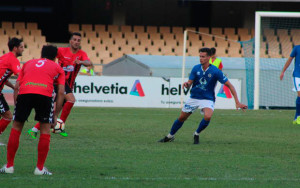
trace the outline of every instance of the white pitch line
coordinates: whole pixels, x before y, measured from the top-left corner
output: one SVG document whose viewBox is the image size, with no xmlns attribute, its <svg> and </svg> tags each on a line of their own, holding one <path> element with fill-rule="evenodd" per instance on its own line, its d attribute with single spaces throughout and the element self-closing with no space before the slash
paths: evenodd
<svg viewBox="0 0 300 188">
<path fill-rule="evenodd" d="M 55 177 L 55 173 L 54 176 L 48 177 L 50 176 L 44 176 L 39 178 L 41 179 L 45 179 L 50 180 L 48 179 L 55 180 L 61 180 L 63 181 L 73 179 L 79 180 L 77 179 L 86 180 L 100 180 L 121 181 L 164 181 L 168 180 L 179 181 L 247 181 L 245 182 L 252 181 L 287 181 L 300 182 L 300 179 L 294 178 L 252 178 L 248 177 L 236 178 L 225 178 L 205 177 L 192 178 L 186 177 L 179 178 L 167 177 L 152 177 L 154 178 L 147 177 L 143 178 L 137 177 L 95 177 L 97 176 L 91 177 L 86 177 L 81 178 L 75 177 L 69 177 L 65 178 L 60 176 L 61 177 Z M 2 179 L 23 180 L 32 180 L 32 177 L 15 177 L 9 178 L 9 175 L 1 176 L 0 174 L 0 180 Z"/>
</svg>

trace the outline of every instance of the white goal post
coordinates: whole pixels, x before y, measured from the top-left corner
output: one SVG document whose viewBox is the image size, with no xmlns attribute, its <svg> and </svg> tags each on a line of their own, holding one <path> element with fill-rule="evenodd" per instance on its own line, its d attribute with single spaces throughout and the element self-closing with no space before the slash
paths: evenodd
<svg viewBox="0 0 300 188">
<path fill-rule="evenodd" d="M 260 68 L 260 55 L 261 27 L 261 18 L 264 17 L 280 17 L 285 18 L 283 17 L 294 18 L 300 18 L 300 12 L 271 12 L 257 11 L 255 15 L 255 53 L 254 58 L 255 62 L 254 67 L 254 110 L 258 110 L 259 108 L 259 82 L 260 74 L 259 76 Z"/>
</svg>

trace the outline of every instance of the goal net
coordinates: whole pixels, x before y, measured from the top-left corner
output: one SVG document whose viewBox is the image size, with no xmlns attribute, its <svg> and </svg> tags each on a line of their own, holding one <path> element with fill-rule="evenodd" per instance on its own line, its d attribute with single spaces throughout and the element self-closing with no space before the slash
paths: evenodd
<svg viewBox="0 0 300 188">
<path fill-rule="evenodd" d="M 247 98 L 249 107 L 254 109 L 265 108 L 287 108 L 295 106 L 296 95 L 292 78 L 294 63 L 292 63 L 285 73 L 284 79 L 280 81 L 279 77 L 282 69 L 294 46 L 300 44 L 300 13 L 270 12 L 256 12 L 255 34 L 255 38 L 246 42 L 242 42 L 242 46 L 244 54 L 247 79 Z"/>
</svg>

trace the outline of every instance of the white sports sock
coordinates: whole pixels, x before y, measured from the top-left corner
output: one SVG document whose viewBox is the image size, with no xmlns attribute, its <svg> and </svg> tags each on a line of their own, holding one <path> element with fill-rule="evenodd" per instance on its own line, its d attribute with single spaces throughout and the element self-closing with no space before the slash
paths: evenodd
<svg viewBox="0 0 300 188">
<path fill-rule="evenodd" d="M 171 135 L 170 133 L 166 136 L 169 138 L 175 137 L 173 136 L 175 135 Z"/>
<path fill-rule="evenodd" d="M 198 134 L 195 130 L 194 135 L 195 135 L 199 136 L 199 132 Z"/>
<path fill-rule="evenodd" d="M 31 130 L 35 132 L 38 132 L 39 130 L 37 128 L 33 127 Z"/>
</svg>

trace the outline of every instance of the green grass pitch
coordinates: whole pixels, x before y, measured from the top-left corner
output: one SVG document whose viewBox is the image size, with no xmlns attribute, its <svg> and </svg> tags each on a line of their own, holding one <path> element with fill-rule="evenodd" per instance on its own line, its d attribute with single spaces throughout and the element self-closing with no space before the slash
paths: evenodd
<svg viewBox="0 0 300 188">
<path fill-rule="evenodd" d="M 292 121 L 294 114 L 294 110 L 263 110 L 255 111 L 249 110 L 245 112 L 232 110 L 216 110 L 210 124 L 206 130 L 200 134 L 200 145 L 193 145 L 193 134 L 203 116 L 196 111 L 177 133 L 175 141 L 171 143 L 158 143 L 157 141 L 168 133 L 173 122 L 179 115 L 181 109 L 149 109 L 127 108 L 83 108 L 75 107 L 72 112 L 66 124 L 66 130 L 70 136 L 66 138 L 52 133 L 50 151 L 45 165 L 54 175 L 50 177 L 39 177 L 32 175 L 36 164 L 38 140 L 31 139 L 26 132 L 34 123 L 31 116 L 30 121 L 26 123 L 20 139 L 20 145 L 15 162 L 15 174 L 0 174 L 0 187 L 6 188 L 11 187 L 85 187 L 298 187 L 300 182 L 300 126 L 292 125 Z M 0 166 L 6 162 L 6 147 L 0 147 Z M 7 141 L 11 126 L 10 124 L 5 133 L 0 137 L 1 141 Z"/>
</svg>

